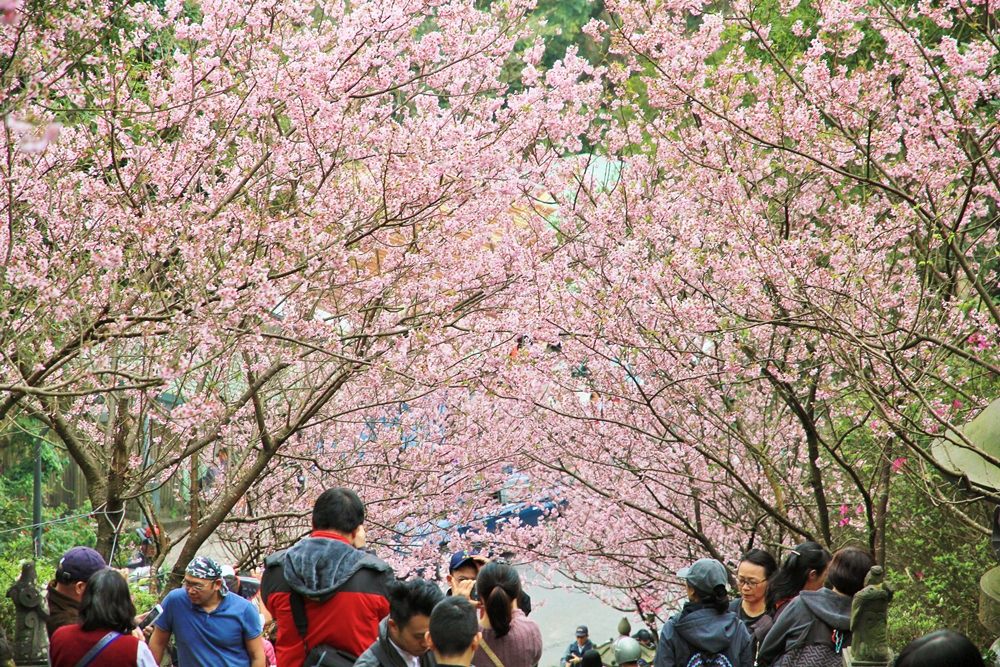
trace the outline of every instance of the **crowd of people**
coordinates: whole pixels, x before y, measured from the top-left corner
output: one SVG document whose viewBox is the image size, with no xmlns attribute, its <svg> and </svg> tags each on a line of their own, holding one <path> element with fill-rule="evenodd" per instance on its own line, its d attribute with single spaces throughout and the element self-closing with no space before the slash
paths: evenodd
<svg viewBox="0 0 1000 667">
<path fill-rule="evenodd" d="M 76 546 L 64 555 L 48 588 L 51 667 L 148 667 L 172 663 L 184 667 L 507 667 L 537 667 L 543 652 L 539 626 L 529 618 L 530 603 L 515 567 L 468 551 L 454 554 L 448 562 L 447 591 L 425 578 L 396 579 L 389 565 L 366 550 L 365 506 L 353 490 L 333 487 L 319 496 L 312 511 L 312 532 L 290 548 L 266 558 L 259 589 L 209 557 L 196 556 L 186 568 L 182 586 L 168 593 L 152 613 L 137 616 L 125 578 L 92 549 Z M 730 600 L 730 574 L 721 562 L 705 557 L 676 573 L 686 585 L 687 603 L 660 628 L 653 667 L 804 667 L 841 665 L 843 649 L 851 644 L 851 605 L 875 562 L 866 550 L 850 546 L 832 554 L 814 541 L 791 548 L 780 565 L 766 550 L 754 549 L 740 559 L 735 578 L 740 596 Z M 589 638 L 588 627 L 579 625 L 559 667 L 594 667 L 611 662 L 618 667 L 646 667 L 653 636 L 647 629 L 618 638 L 603 659 Z M 966 637 L 942 630 L 910 643 L 896 658 L 896 667 L 983 666 L 982 655 Z"/>
</svg>

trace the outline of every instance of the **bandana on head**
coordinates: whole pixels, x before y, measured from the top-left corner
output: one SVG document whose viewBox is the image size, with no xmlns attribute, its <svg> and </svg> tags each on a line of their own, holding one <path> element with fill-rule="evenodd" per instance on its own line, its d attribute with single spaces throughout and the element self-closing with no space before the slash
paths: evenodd
<svg viewBox="0 0 1000 667">
<path fill-rule="evenodd" d="M 204 556 L 197 556 L 190 562 L 185 571 L 187 575 L 197 578 L 215 581 L 219 580 L 221 583 L 220 595 L 224 596 L 228 593 L 228 589 L 222 575 L 222 568 L 214 559 Z"/>
</svg>

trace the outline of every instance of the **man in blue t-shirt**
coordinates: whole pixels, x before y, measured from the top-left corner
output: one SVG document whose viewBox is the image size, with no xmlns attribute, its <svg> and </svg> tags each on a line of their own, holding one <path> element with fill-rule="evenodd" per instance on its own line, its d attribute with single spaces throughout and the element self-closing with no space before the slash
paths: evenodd
<svg viewBox="0 0 1000 667">
<path fill-rule="evenodd" d="M 172 634 L 176 635 L 179 667 L 265 667 L 266 663 L 259 615 L 257 609 L 246 600 L 236 595 L 229 595 L 223 579 L 221 566 L 211 558 L 200 556 L 192 560 L 186 569 L 182 588 L 170 592 L 162 602 L 163 610 L 154 623 L 154 631 L 148 645 L 159 665 Z"/>
</svg>

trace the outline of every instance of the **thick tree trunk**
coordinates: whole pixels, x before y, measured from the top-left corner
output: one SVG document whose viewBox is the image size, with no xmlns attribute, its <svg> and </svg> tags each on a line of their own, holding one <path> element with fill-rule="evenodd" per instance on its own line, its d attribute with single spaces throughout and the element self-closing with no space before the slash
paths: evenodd
<svg viewBox="0 0 1000 667">
<path fill-rule="evenodd" d="M 98 515 L 97 549 L 110 565 L 120 549 L 119 543 L 125 520 L 126 505 L 123 499 L 125 492 L 125 483 L 128 474 L 129 454 L 133 439 L 130 429 L 131 421 L 129 411 L 129 403 L 111 400 L 109 404 L 109 425 L 111 449 L 110 464 L 102 472 L 106 477 L 103 512 Z"/>
</svg>

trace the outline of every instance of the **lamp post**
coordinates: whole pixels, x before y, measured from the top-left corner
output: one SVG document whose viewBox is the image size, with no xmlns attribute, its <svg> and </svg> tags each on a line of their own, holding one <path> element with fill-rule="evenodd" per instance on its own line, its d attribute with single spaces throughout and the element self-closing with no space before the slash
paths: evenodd
<svg viewBox="0 0 1000 667">
<path fill-rule="evenodd" d="M 42 442 L 43 438 L 39 435 L 34 435 L 34 445 L 33 508 L 33 536 L 34 556 L 36 560 L 41 559 L 42 553 Z"/>
</svg>

